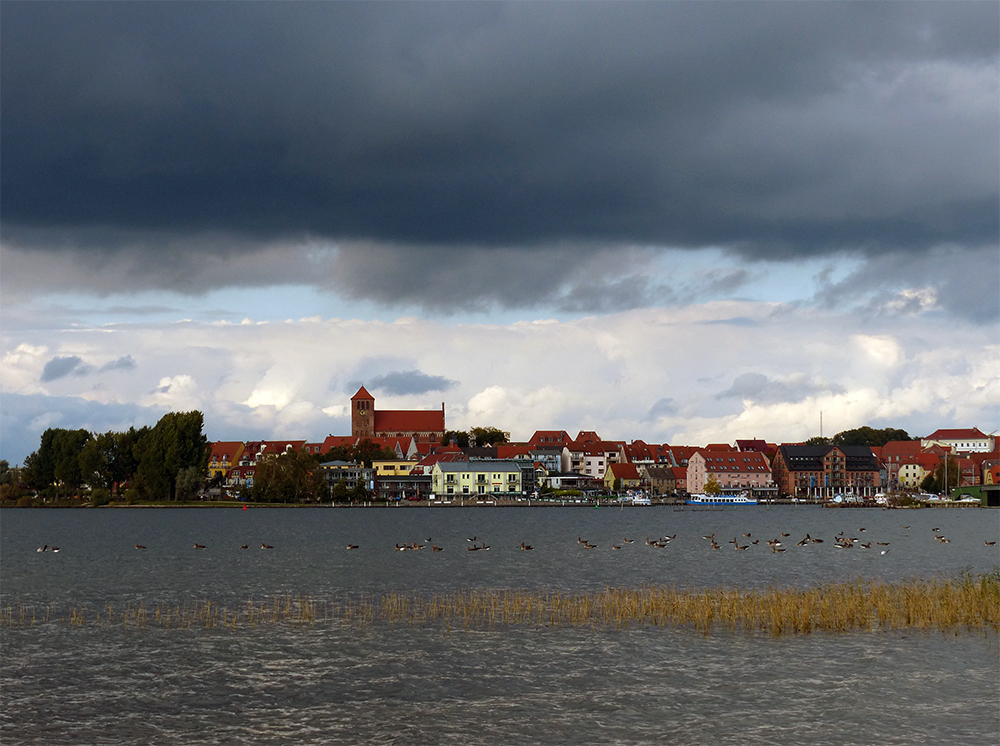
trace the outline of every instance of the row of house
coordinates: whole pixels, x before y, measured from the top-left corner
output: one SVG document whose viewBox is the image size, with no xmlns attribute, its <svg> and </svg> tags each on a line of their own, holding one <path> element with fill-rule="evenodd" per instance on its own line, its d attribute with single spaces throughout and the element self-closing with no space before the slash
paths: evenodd
<svg viewBox="0 0 1000 746">
<path fill-rule="evenodd" d="M 892 442 L 882 447 L 766 443 L 760 440 L 738 440 L 733 444 L 710 444 L 704 447 L 603 440 L 594 431 L 582 431 L 574 438 L 564 431 L 537 431 L 527 442 L 468 448 L 411 436 L 330 436 L 320 443 L 301 440 L 241 442 L 222 441 L 212 444 L 208 471 L 229 495 L 252 486 L 256 464 L 262 459 L 298 449 L 320 457 L 338 446 L 354 446 L 366 440 L 396 455 L 394 459 L 375 460 L 370 468 L 331 459 L 320 466 L 331 487 L 343 480 L 350 490 L 359 484 L 384 499 L 512 495 L 531 495 L 546 487 L 592 491 L 633 490 L 655 495 L 703 492 L 711 482 L 725 493 L 749 491 L 759 497 L 788 496 L 829 497 L 839 494 L 868 496 L 889 488 L 914 488 L 945 459 L 958 471 L 961 485 L 1000 483 L 1000 455 L 996 438 L 973 430 L 939 430 L 923 440 Z"/>
</svg>

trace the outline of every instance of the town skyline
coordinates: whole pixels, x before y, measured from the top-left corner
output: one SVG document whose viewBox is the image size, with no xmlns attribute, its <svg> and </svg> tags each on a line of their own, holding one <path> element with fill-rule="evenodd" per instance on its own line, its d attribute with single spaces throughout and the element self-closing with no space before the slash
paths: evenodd
<svg viewBox="0 0 1000 746">
<path fill-rule="evenodd" d="M 449 429 L 492 425 L 523 439 L 536 429 L 596 430 L 609 437 L 683 443 L 732 442 L 739 438 L 798 441 L 825 434 L 867 425 L 924 433 L 946 427 L 1000 429 L 1000 9 L 995 2 L 955 3 L 181 3 L 8 3 L 0 33 L 0 458 L 20 464 L 48 427 L 108 431 L 154 424 L 165 412 L 203 411 L 206 433 L 243 440 L 350 432 L 349 398 L 362 382 L 389 409 L 433 408 L 445 400 Z"/>
</svg>

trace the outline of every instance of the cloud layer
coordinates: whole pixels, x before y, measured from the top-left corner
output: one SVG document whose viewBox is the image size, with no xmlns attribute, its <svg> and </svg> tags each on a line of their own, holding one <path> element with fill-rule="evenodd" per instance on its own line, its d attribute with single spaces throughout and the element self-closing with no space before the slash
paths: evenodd
<svg viewBox="0 0 1000 746">
<path fill-rule="evenodd" d="M 18 2 L 4 9 L 0 90 L 2 239 L 7 250 L 69 252 L 94 271 L 83 276 L 100 286 L 102 270 L 185 292 L 226 284 L 263 287 L 280 278 L 305 278 L 318 261 L 331 290 L 378 302 L 403 297 L 431 308 L 532 307 L 539 298 L 563 308 L 597 312 L 640 306 L 633 300 L 657 293 L 628 274 L 605 276 L 611 254 L 640 247 L 723 248 L 747 259 L 790 259 L 846 252 L 898 264 L 945 246 L 979 254 L 996 251 L 1000 127 L 997 112 L 1000 11 L 995 3 L 470 3 L 75 4 Z M 560 284 L 551 267 L 571 273 Z"/>
</svg>

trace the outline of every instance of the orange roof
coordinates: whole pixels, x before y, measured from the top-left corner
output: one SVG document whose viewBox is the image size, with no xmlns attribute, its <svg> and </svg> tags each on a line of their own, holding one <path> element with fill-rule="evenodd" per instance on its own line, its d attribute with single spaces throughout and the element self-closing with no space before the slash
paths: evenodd
<svg viewBox="0 0 1000 746">
<path fill-rule="evenodd" d="M 381 410 L 375 409 L 374 425 L 376 433 L 409 432 L 445 432 L 445 421 L 444 412 L 440 410 Z"/>
<path fill-rule="evenodd" d="M 366 390 L 364 386 L 361 386 L 358 391 L 351 399 L 351 401 L 358 399 L 364 398 L 365 399 L 374 400 L 374 397 Z"/>
</svg>

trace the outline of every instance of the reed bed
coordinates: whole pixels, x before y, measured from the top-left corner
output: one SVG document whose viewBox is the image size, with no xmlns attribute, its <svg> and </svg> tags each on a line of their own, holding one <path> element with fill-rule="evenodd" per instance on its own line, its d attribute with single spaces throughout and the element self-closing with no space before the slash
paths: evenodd
<svg viewBox="0 0 1000 746">
<path fill-rule="evenodd" d="M 1000 628 L 1000 572 L 976 577 L 967 574 L 957 579 L 913 580 L 900 583 L 866 581 L 826 584 L 806 589 L 784 588 L 751 589 L 727 588 L 684 590 L 664 587 L 610 588 L 592 594 L 509 590 L 466 590 L 434 596 L 392 593 L 349 600 L 328 601 L 288 594 L 231 606 L 204 600 L 178 605 L 132 605 L 94 609 L 74 608 L 60 614 L 53 605 L 40 608 L 18 602 L 0 607 L 0 626 L 17 627 L 58 623 L 128 630 L 153 628 L 176 629 L 204 628 L 233 630 L 283 625 L 301 626 L 342 625 L 361 627 L 414 625 L 438 627 L 446 631 L 493 629 L 509 627 L 590 627 L 616 630 L 636 625 L 694 629 L 707 634 L 713 631 L 759 632 L 775 636 L 856 631 L 901 630 L 999 632 Z"/>
</svg>

